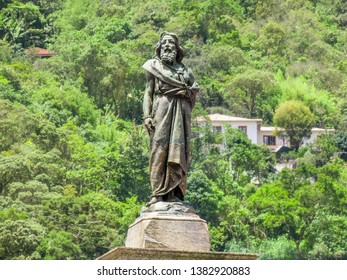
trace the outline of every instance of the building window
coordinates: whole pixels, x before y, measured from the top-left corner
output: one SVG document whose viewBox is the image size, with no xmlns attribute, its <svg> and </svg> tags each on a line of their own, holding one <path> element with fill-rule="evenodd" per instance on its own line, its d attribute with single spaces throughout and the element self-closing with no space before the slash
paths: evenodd
<svg viewBox="0 0 347 280">
<path fill-rule="evenodd" d="M 265 135 L 264 137 L 263 135 L 263 143 L 267 145 L 276 145 L 276 137 L 274 136 L 269 136 Z"/>
<path fill-rule="evenodd" d="M 213 126 L 213 132 L 216 133 L 221 133 L 222 131 L 222 127 L 220 126 Z"/>
<path fill-rule="evenodd" d="M 246 136 L 247 134 L 247 126 L 238 126 L 238 130 L 239 129 L 243 131 Z"/>
</svg>

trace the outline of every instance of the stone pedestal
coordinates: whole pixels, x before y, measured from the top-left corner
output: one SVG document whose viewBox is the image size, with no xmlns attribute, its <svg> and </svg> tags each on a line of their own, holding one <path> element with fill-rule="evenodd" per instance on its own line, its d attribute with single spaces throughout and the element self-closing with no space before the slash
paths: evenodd
<svg viewBox="0 0 347 280">
<path fill-rule="evenodd" d="M 210 238 L 206 222 L 197 215 L 193 208 L 183 203 L 158 202 L 148 207 L 143 208 L 140 215 L 129 228 L 125 245 L 125 247 L 116 247 L 98 258 L 100 260 L 254 260 L 259 256 L 255 254 L 247 254 L 216 252 L 210 252 Z"/>
<path fill-rule="evenodd" d="M 140 215 L 129 228 L 125 245 L 125 247 L 132 248 L 157 249 L 163 249 L 184 251 L 207 252 L 210 250 L 210 239 L 206 222 L 197 215 L 195 213 L 194 209 L 187 205 L 177 202 L 159 202 L 147 207 L 143 208 Z"/>
</svg>

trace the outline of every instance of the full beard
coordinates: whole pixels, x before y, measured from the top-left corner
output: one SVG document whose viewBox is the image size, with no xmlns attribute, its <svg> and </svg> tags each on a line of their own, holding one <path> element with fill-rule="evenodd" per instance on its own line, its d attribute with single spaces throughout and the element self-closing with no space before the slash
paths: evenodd
<svg viewBox="0 0 347 280">
<path fill-rule="evenodd" d="M 167 63 L 171 64 L 175 61 L 176 55 L 176 51 L 174 50 L 170 50 L 166 49 L 166 50 L 161 52 L 161 57 L 160 55 L 161 60 Z"/>
</svg>

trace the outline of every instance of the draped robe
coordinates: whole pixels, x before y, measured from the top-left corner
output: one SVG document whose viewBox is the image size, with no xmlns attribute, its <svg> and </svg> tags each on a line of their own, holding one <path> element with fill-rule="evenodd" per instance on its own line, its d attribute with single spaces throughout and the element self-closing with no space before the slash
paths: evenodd
<svg viewBox="0 0 347 280">
<path fill-rule="evenodd" d="M 155 77 L 153 98 L 151 114 L 150 116 L 153 120 L 154 132 L 150 133 L 151 143 L 150 168 L 150 176 L 152 191 L 152 197 L 160 196 L 164 196 L 171 191 L 182 201 L 186 192 L 187 172 L 190 151 L 189 144 L 191 131 L 190 127 L 191 123 L 191 110 L 194 105 L 196 96 L 199 90 L 199 85 L 194 81 L 190 81 L 188 69 L 182 64 L 176 69 L 171 69 L 164 71 L 162 62 L 158 59 L 151 59 L 144 64 L 143 68 Z"/>
</svg>

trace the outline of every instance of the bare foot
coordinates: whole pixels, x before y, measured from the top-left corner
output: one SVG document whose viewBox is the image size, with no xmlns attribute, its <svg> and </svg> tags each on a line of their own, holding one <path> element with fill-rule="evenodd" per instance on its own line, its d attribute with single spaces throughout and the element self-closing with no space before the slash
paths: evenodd
<svg viewBox="0 0 347 280">
<path fill-rule="evenodd" d="M 174 195 L 172 191 L 167 194 L 167 198 L 166 201 L 169 202 L 175 202 L 176 201 L 176 197 Z"/>
<path fill-rule="evenodd" d="M 161 196 L 157 197 L 152 197 L 148 203 L 146 205 L 147 207 L 151 206 L 151 205 L 161 201 L 163 201 Z"/>
<path fill-rule="evenodd" d="M 165 201 L 170 202 L 178 202 L 182 203 L 184 202 L 177 197 L 175 195 L 173 191 L 172 191 L 168 193 L 166 198 Z"/>
<path fill-rule="evenodd" d="M 183 201 L 179 199 L 179 198 L 175 196 L 175 202 L 178 202 L 183 203 Z"/>
</svg>

